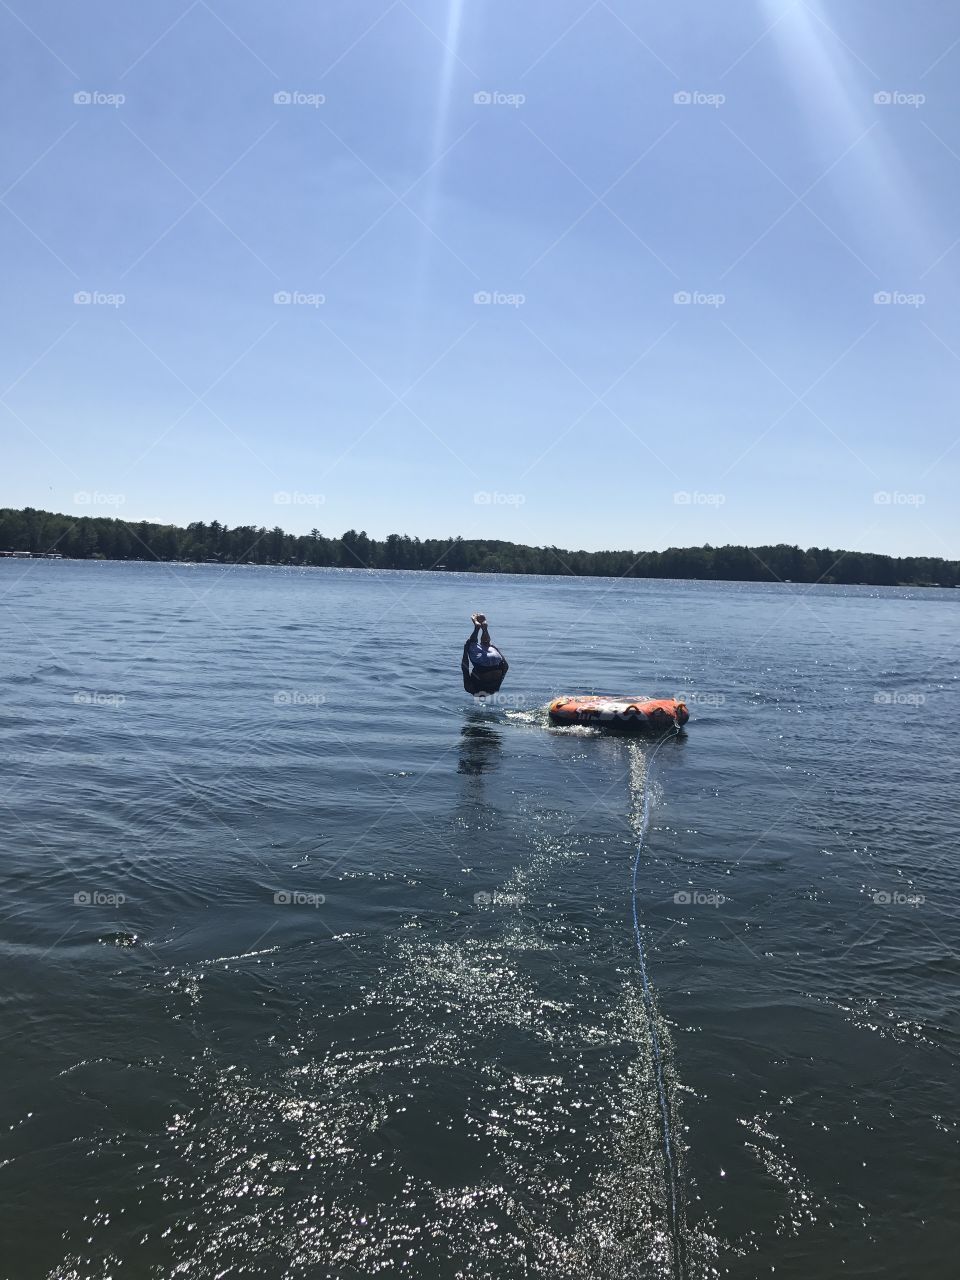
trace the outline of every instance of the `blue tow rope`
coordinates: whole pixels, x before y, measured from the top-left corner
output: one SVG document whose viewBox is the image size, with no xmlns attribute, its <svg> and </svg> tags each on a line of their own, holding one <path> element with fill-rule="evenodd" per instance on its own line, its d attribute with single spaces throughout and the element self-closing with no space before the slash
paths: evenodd
<svg viewBox="0 0 960 1280">
<path fill-rule="evenodd" d="M 669 1184 L 671 1251 L 675 1280 L 683 1280 L 685 1269 L 683 1258 L 682 1235 L 678 1211 L 677 1179 L 670 1130 L 670 1113 L 664 1077 L 661 1047 L 655 1017 L 653 998 L 647 972 L 646 960 L 638 909 L 638 877 L 649 813 L 649 789 L 647 782 L 656 755 L 667 740 L 680 734 L 680 726 L 675 724 L 674 729 L 662 737 L 651 754 L 645 772 L 639 839 L 637 843 L 632 875 L 632 913 L 644 1002 L 650 1029 L 654 1072 L 662 1120 L 664 1152 Z"/>
</svg>

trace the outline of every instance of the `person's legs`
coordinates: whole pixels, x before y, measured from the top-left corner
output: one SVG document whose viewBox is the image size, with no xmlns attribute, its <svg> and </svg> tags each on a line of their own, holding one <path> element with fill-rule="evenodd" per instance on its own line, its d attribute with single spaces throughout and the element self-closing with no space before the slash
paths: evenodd
<svg viewBox="0 0 960 1280">
<path fill-rule="evenodd" d="M 473 630 L 466 642 L 464 648 L 464 653 L 471 663 L 476 667 L 477 659 L 480 655 L 480 649 L 478 643 L 481 625 L 478 619 L 478 615 L 475 614 L 471 616 L 474 624 Z"/>
<path fill-rule="evenodd" d="M 486 667 L 496 665 L 500 660 L 500 656 L 495 649 L 492 654 L 488 653 L 491 642 L 486 616 L 482 613 L 476 613 L 471 617 L 474 624 L 474 631 L 467 642 L 467 650 L 474 667 Z M 477 642 L 479 633 L 479 645 Z"/>
</svg>

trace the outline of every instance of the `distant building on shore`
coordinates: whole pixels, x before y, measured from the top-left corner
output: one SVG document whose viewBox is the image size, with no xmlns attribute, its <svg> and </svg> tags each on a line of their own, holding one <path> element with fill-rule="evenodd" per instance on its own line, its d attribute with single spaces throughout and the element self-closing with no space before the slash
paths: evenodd
<svg viewBox="0 0 960 1280">
<path fill-rule="evenodd" d="M 0 557 L 7 558 L 51 559 L 58 560 L 63 559 L 62 553 L 53 551 L 45 552 L 15 551 L 6 550 L 0 552 Z"/>
</svg>

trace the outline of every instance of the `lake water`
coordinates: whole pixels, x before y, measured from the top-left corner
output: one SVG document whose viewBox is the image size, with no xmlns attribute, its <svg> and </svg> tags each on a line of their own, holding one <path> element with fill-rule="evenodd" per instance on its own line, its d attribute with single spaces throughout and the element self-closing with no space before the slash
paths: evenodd
<svg viewBox="0 0 960 1280">
<path fill-rule="evenodd" d="M 0 1267 L 10 1280 L 134 1277 L 728 1277 L 953 1276 L 959 1249 L 957 836 L 958 592 L 136 564 L 0 561 L 3 856 Z M 684 735 L 655 743 L 548 727 L 542 708 L 553 692 L 687 693 L 692 717 Z M 479 710 L 460 688 L 460 653 L 473 609 L 484 609 L 511 664 L 502 705 Z M 637 882 L 655 1025 L 643 997 L 631 916 L 631 872 L 645 796 L 651 812 Z M 675 1217 L 651 1044 L 658 1030 L 678 1200 Z"/>
</svg>

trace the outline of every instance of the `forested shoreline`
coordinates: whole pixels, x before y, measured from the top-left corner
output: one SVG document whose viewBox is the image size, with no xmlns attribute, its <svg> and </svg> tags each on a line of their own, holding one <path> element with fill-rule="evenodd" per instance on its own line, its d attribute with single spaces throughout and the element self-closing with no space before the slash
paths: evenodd
<svg viewBox="0 0 960 1280">
<path fill-rule="evenodd" d="M 669 548 L 663 551 L 572 551 L 553 546 L 537 547 L 490 539 L 420 539 L 394 533 L 379 541 L 353 529 L 332 538 L 315 529 L 305 535 L 288 534 L 278 527 L 237 526 L 230 528 L 216 520 L 180 526 L 95 516 L 73 516 L 27 508 L 0 508 L 0 552 L 60 553 L 64 558 L 270 564 L 299 566 L 592 576 L 885 585 L 956 586 L 960 581 L 960 562 L 931 557 L 896 557 L 815 547 L 804 549 L 791 545 Z"/>
</svg>

